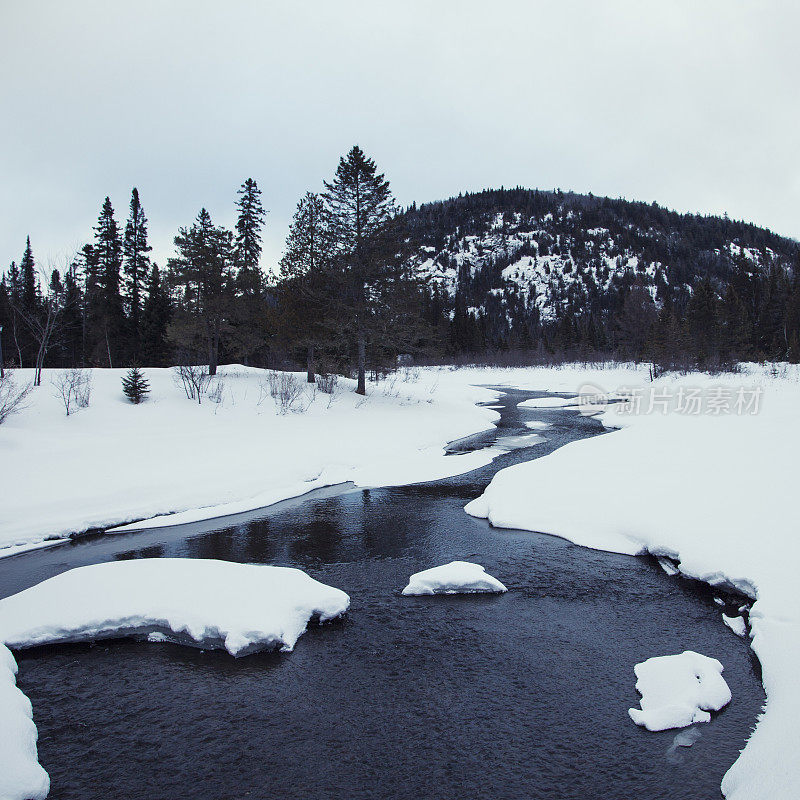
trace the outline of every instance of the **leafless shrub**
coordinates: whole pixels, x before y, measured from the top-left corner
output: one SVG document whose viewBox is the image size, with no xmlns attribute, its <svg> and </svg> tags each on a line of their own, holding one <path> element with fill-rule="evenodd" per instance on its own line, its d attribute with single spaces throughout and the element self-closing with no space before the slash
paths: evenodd
<svg viewBox="0 0 800 800">
<path fill-rule="evenodd" d="M 214 382 L 213 388 L 208 391 L 208 398 L 217 405 L 220 405 L 223 401 L 225 386 L 224 380 L 218 379 Z"/>
<path fill-rule="evenodd" d="M 324 393 L 330 395 L 334 394 L 338 383 L 338 375 L 334 374 L 319 374 L 316 378 L 316 384 L 319 390 Z"/>
<path fill-rule="evenodd" d="M 196 399 L 199 405 L 202 401 L 202 397 L 207 391 L 211 378 L 206 365 L 192 365 L 186 364 L 177 366 L 173 368 L 173 378 L 176 385 L 181 386 L 186 394 L 187 398 L 191 400 Z"/>
<path fill-rule="evenodd" d="M 409 366 L 399 367 L 399 371 L 401 375 L 401 380 L 404 382 L 413 383 L 417 383 L 421 376 L 421 371 L 419 367 Z"/>
<path fill-rule="evenodd" d="M 292 410 L 297 402 L 304 393 L 304 388 L 301 382 L 291 373 L 271 370 L 266 373 L 266 380 L 270 395 L 275 401 L 280 414 L 285 414 Z"/>
<path fill-rule="evenodd" d="M 77 368 L 70 368 L 57 371 L 51 379 L 51 383 L 55 390 L 56 396 L 60 398 L 65 408 L 66 416 L 73 412 L 75 408 L 87 408 L 90 403 L 92 379 L 91 372 L 85 369 Z"/>
<path fill-rule="evenodd" d="M 32 388 L 30 383 L 23 386 L 18 386 L 14 378 L 11 370 L 6 369 L 0 376 L 0 425 L 13 414 L 23 410 L 26 406 L 25 402 Z"/>
</svg>

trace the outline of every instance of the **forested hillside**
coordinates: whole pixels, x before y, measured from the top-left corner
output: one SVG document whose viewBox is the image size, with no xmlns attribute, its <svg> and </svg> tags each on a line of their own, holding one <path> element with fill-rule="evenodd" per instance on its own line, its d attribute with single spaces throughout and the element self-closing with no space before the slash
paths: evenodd
<svg viewBox="0 0 800 800">
<path fill-rule="evenodd" d="M 725 218 L 678 214 L 656 205 L 567 193 L 516 189 L 492 190 L 410 208 L 403 217 L 413 251 L 412 261 L 430 286 L 433 300 L 431 317 L 448 316 L 448 343 L 453 352 L 539 348 L 556 353 L 603 351 L 633 357 L 690 360 L 716 364 L 734 358 L 799 358 L 800 297 L 795 276 L 800 259 L 800 244 L 764 229 Z"/>
</svg>

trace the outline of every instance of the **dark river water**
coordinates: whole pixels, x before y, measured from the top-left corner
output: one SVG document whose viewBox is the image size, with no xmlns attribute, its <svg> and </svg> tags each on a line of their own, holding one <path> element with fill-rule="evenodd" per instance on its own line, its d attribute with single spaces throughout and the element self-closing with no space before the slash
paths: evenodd
<svg viewBox="0 0 800 800">
<path fill-rule="evenodd" d="M 51 799 L 72 800 L 289 798 L 293 799 L 440 798 L 647 800 L 720 797 L 719 782 L 745 743 L 764 701 L 757 666 L 747 645 L 724 627 L 711 593 L 699 585 L 667 576 L 652 560 L 583 549 L 551 536 L 492 528 L 462 511 L 500 468 L 543 455 L 570 441 L 600 433 L 600 424 L 570 411 L 517 409 L 516 404 L 534 393 L 509 390 L 503 398 L 498 437 L 530 433 L 523 421 L 537 419 L 552 423 L 540 444 L 501 455 L 490 466 L 456 478 L 402 488 L 321 493 L 245 515 L 167 529 L 96 537 L 0 560 L 0 596 L 6 596 L 67 569 L 96 561 L 157 556 L 199 557 L 294 566 L 350 594 L 353 604 L 345 620 L 310 628 L 290 654 L 264 653 L 235 659 L 223 652 L 125 640 L 18 651 L 20 686 L 33 702 L 41 762 L 52 778 Z M 722 660 L 734 700 L 708 724 L 694 726 L 701 736 L 691 748 L 673 748 L 676 732 L 650 733 L 633 725 L 626 710 L 638 702 L 633 665 L 651 656 L 677 653 L 689 648 Z M 478 561 L 511 589 L 502 596 L 401 597 L 410 573 L 455 559 Z"/>
</svg>

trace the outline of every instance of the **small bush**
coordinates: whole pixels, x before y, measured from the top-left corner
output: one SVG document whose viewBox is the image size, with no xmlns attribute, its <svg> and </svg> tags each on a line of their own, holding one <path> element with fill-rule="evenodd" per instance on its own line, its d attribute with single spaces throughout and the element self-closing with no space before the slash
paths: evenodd
<svg viewBox="0 0 800 800">
<path fill-rule="evenodd" d="M 173 368 L 174 379 L 175 383 L 183 388 L 186 394 L 187 398 L 192 400 L 197 399 L 199 405 L 201 403 L 203 395 L 207 390 L 211 377 L 205 365 L 181 365 Z"/>
<path fill-rule="evenodd" d="M 316 383 L 319 390 L 324 393 L 330 395 L 334 394 L 338 383 L 338 376 L 335 374 L 319 374 L 316 378 Z"/>
<path fill-rule="evenodd" d="M 270 395 L 275 401 L 280 414 L 285 414 L 291 411 L 304 392 L 304 386 L 292 373 L 269 370 L 266 375 L 266 380 Z"/>
<path fill-rule="evenodd" d="M 13 414 L 23 410 L 26 406 L 25 401 L 29 394 L 32 388 L 32 384 L 27 384 L 22 387 L 18 386 L 10 370 L 5 370 L 3 375 L 0 379 L 0 425 Z"/>
<path fill-rule="evenodd" d="M 85 408 L 89 406 L 90 402 L 92 383 L 92 375 L 90 370 L 78 368 L 69 368 L 57 372 L 51 379 L 51 383 L 55 389 L 56 396 L 60 398 L 65 408 L 66 416 L 70 415 L 76 408 Z"/>
<path fill-rule="evenodd" d="M 123 392 L 130 402 L 134 404 L 138 404 L 142 402 L 150 391 L 149 384 L 141 370 L 137 366 L 133 366 L 122 380 Z"/>
<path fill-rule="evenodd" d="M 225 384 L 223 380 L 217 379 L 214 383 L 213 388 L 208 391 L 207 396 L 213 402 L 218 405 L 222 404 L 224 396 Z"/>
</svg>

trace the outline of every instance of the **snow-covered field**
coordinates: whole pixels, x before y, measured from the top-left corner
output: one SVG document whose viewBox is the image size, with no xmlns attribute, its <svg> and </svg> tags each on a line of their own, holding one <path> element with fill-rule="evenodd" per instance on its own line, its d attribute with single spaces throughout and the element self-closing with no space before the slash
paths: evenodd
<svg viewBox="0 0 800 800">
<path fill-rule="evenodd" d="M 800 561 L 800 526 L 797 493 L 797 458 L 800 451 L 800 383 L 796 367 L 765 368 L 746 365 L 740 375 L 669 375 L 649 385 L 643 371 L 566 369 L 511 378 L 514 385 L 574 393 L 587 381 L 610 392 L 647 388 L 623 406 L 611 406 L 601 416 L 605 425 L 623 429 L 607 435 L 572 443 L 544 458 L 499 471 L 483 495 L 467 505 L 467 511 L 500 527 L 521 528 L 555 534 L 585 546 L 632 554 L 647 551 L 676 560 L 682 573 L 714 585 L 727 584 L 755 598 L 749 617 L 753 648 L 761 662 L 768 705 L 745 749 L 725 777 L 721 787 L 728 798 L 776 800 L 800 797 L 800 768 L 794 743 L 796 721 L 800 716 L 800 685 L 795 678 L 800 656 L 800 606 L 797 601 L 797 574 Z M 740 413 L 735 413 L 742 389 L 747 392 Z M 758 410 L 752 414 L 752 399 L 758 396 Z M 724 398 L 731 413 L 719 409 Z M 639 404 L 640 413 L 625 413 Z M 699 407 L 687 402 L 700 397 Z"/>
<path fill-rule="evenodd" d="M 121 393 L 122 370 L 93 370 L 91 405 L 67 415 L 51 383 L 56 370 L 45 370 L 42 385 L 32 392 L 28 408 L 0 425 L 0 481 L 4 496 L 0 508 L 0 557 L 48 539 L 177 512 L 185 514 L 165 521 L 171 524 L 255 509 L 323 486 L 347 481 L 366 486 L 394 485 L 449 476 L 486 464 L 495 454 L 478 452 L 446 457 L 443 448 L 449 441 L 491 427 L 498 413 L 475 405 L 476 401 L 492 399 L 493 394 L 458 383 L 439 384 L 434 373 L 406 372 L 369 386 L 366 400 L 353 392 L 354 382 L 341 378 L 333 396 L 306 387 L 294 410 L 282 415 L 275 400 L 263 390 L 264 370 L 229 365 L 220 369 L 221 403 L 189 401 L 169 369 L 145 369 L 153 391 L 144 403 L 132 406 Z M 30 380 L 33 372 L 24 369 L 15 374 L 19 383 Z"/>
</svg>

